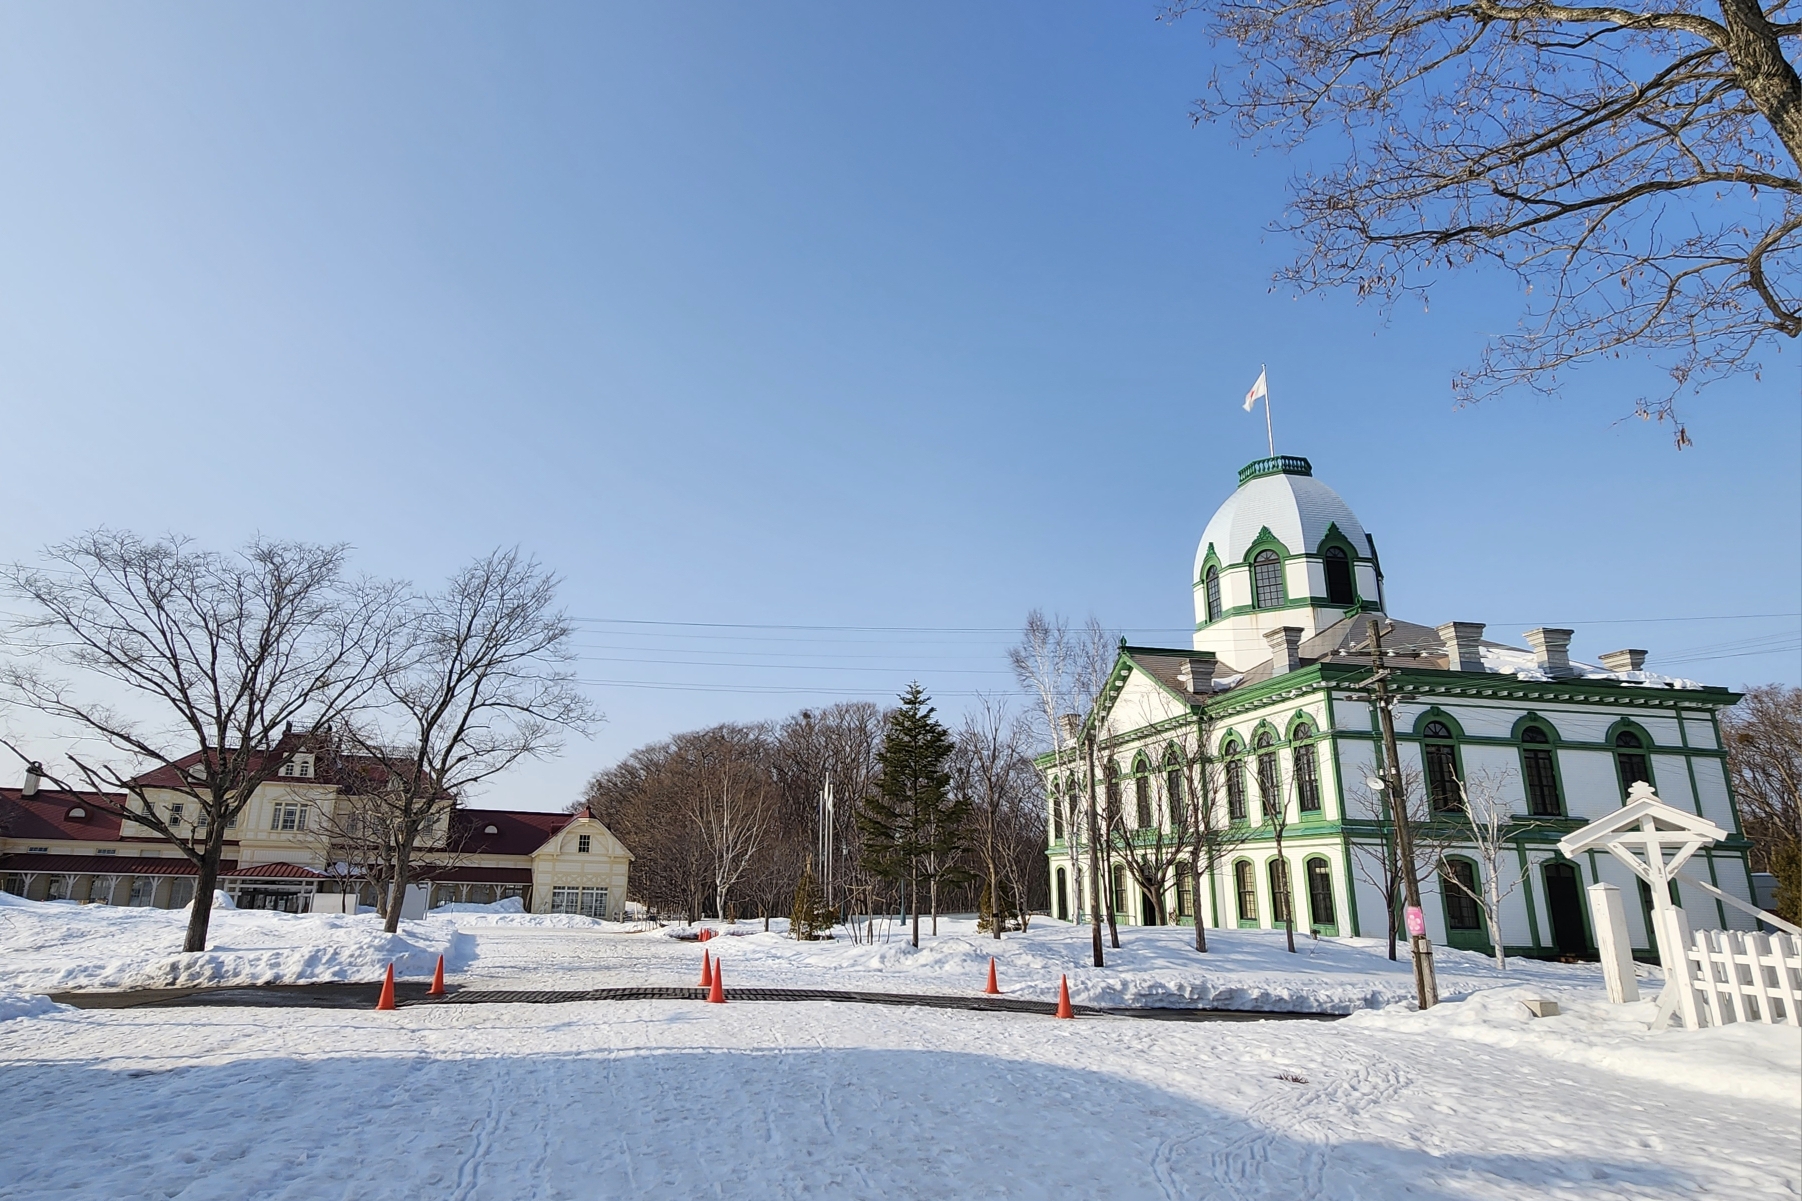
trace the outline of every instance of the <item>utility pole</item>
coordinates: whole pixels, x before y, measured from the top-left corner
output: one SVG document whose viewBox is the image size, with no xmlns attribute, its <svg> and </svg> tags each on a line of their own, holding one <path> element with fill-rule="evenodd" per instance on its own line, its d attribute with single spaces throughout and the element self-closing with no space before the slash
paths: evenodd
<svg viewBox="0 0 1802 1201">
<path fill-rule="evenodd" d="M 1095 732 L 1091 730 L 1085 734 L 1087 797 L 1086 823 L 1089 847 L 1090 915 L 1093 967 L 1104 967 L 1104 954 L 1101 927 L 1100 867 L 1097 842 Z"/>
<path fill-rule="evenodd" d="M 1397 847 L 1402 863 L 1405 903 L 1411 915 L 1419 915 L 1422 911 L 1407 799 L 1401 777 L 1393 714 L 1393 701 L 1386 684 L 1390 673 L 1384 661 L 1382 619 L 1374 614 L 1369 622 L 1373 675 L 1371 687 L 1377 708 L 1383 741 L 1385 787 L 1390 816 L 1396 831 Z M 1438 1000 L 1431 939 L 1424 933 L 1408 929 L 1415 978 L 1418 1008 L 1424 1010 L 1436 1004 Z"/>
</svg>

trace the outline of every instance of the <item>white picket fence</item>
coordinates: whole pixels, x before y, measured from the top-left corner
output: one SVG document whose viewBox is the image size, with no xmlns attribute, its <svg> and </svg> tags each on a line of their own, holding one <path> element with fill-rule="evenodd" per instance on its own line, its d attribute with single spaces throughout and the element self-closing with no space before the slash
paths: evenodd
<svg viewBox="0 0 1802 1201">
<path fill-rule="evenodd" d="M 1677 1010 L 1686 1026 L 1693 1029 L 1703 1024 L 1718 1026 L 1733 1022 L 1756 1022 L 1802 1026 L 1802 938 L 1781 933 L 1773 935 L 1725 930 L 1696 930 L 1683 956 L 1691 989 L 1677 998 Z"/>
</svg>

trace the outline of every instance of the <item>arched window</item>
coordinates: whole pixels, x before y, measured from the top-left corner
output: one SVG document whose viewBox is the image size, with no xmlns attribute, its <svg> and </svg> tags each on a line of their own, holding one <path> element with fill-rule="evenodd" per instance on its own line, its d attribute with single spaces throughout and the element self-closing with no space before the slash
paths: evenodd
<svg viewBox="0 0 1802 1201">
<path fill-rule="evenodd" d="M 1054 783 L 1051 795 L 1052 827 L 1052 839 L 1054 843 L 1065 841 L 1065 812 L 1066 798 L 1063 790 Z"/>
<path fill-rule="evenodd" d="M 1262 820 L 1269 820 L 1270 815 L 1276 811 L 1281 802 L 1279 772 L 1272 735 L 1267 730 L 1258 736 L 1256 743 L 1258 749 L 1257 762 L 1257 778 Z"/>
<path fill-rule="evenodd" d="M 1423 755 L 1425 761 L 1429 799 L 1435 812 L 1456 811 L 1462 807 L 1462 794 L 1459 782 L 1453 731 L 1445 722 L 1435 720 L 1427 723 L 1422 732 L 1425 743 Z"/>
<path fill-rule="evenodd" d="M 1290 883 L 1287 860 L 1273 857 L 1268 866 L 1269 882 L 1272 895 L 1272 919 L 1274 924 L 1286 924 L 1292 920 L 1292 909 Z"/>
<path fill-rule="evenodd" d="M 1300 743 L 1300 740 L 1311 738 L 1314 732 L 1306 723 L 1300 723 L 1292 730 L 1292 741 L 1297 742 L 1292 753 L 1294 779 L 1299 811 L 1304 812 L 1319 812 L 1321 808 L 1316 747 L 1310 743 Z"/>
<path fill-rule="evenodd" d="M 1324 858 L 1314 857 L 1307 860 L 1305 865 L 1309 899 L 1311 925 L 1326 926 L 1334 925 L 1336 921 L 1330 870 L 1328 863 Z"/>
<path fill-rule="evenodd" d="M 1549 734 L 1542 727 L 1529 725 L 1521 730 L 1523 777 L 1530 815 L 1557 817 L 1563 814 Z"/>
<path fill-rule="evenodd" d="M 1645 744 L 1640 735 L 1630 730 L 1623 730 L 1615 735 L 1616 758 L 1623 796 L 1634 782 L 1651 782 L 1648 759 L 1644 751 Z"/>
<path fill-rule="evenodd" d="M 1478 886 L 1475 865 L 1467 859 L 1451 859 L 1446 861 L 1442 871 L 1441 886 L 1448 927 L 1452 931 L 1476 931 L 1482 928 L 1481 910 L 1476 900 Z"/>
<path fill-rule="evenodd" d="M 1241 749 L 1238 744 L 1229 742 L 1224 749 L 1225 762 L 1225 784 L 1227 796 L 1229 821 L 1244 821 L 1248 818 L 1244 763 L 1240 757 Z"/>
<path fill-rule="evenodd" d="M 1253 561 L 1254 604 L 1258 609 L 1275 608 L 1283 604 L 1285 598 L 1281 560 L 1276 551 L 1266 550 L 1257 554 Z"/>
<path fill-rule="evenodd" d="M 1067 893 L 1067 870 L 1061 867 L 1056 871 L 1056 890 L 1057 918 L 1061 921 L 1069 921 Z"/>
<path fill-rule="evenodd" d="M 1254 869 L 1249 861 L 1239 860 L 1234 865 L 1235 884 L 1238 919 L 1242 922 L 1256 923 L 1258 919 Z"/>
<path fill-rule="evenodd" d="M 1140 764 L 1140 769 L 1134 780 L 1136 829 L 1150 829 L 1154 825 L 1149 776 L 1144 764 Z"/>
<path fill-rule="evenodd" d="M 1222 613 L 1220 574 L 1217 566 L 1209 566 L 1205 576 L 1205 591 L 1206 619 L 1210 622 L 1217 620 Z"/>
<path fill-rule="evenodd" d="M 1110 819 L 1119 812 L 1121 801 L 1121 793 L 1118 764 L 1110 760 L 1105 767 L 1105 796 L 1106 816 Z"/>
<path fill-rule="evenodd" d="M 1180 814 L 1184 793 L 1184 783 L 1182 767 L 1176 752 L 1172 749 L 1165 762 L 1166 808 L 1169 814 Z"/>
<path fill-rule="evenodd" d="M 1345 551 L 1338 547 L 1330 547 L 1324 552 L 1323 561 L 1328 603 L 1335 606 L 1349 606 L 1356 602 L 1351 564 Z"/>
</svg>

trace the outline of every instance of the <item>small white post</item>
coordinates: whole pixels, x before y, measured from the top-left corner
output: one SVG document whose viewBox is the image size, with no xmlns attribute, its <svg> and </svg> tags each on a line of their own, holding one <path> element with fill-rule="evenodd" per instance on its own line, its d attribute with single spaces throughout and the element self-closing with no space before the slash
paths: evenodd
<svg viewBox="0 0 1802 1201">
<path fill-rule="evenodd" d="M 1619 889 L 1608 883 L 1596 883 L 1587 887 L 1601 962 L 1610 1002 L 1616 1004 L 1636 1001 L 1640 999 L 1627 925 Z"/>
</svg>

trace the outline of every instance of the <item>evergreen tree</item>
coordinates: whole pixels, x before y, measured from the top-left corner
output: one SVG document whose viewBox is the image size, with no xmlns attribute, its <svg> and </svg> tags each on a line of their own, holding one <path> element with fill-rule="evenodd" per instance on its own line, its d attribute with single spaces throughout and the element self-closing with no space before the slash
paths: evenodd
<svg viewBox="0 0 1802 1201">
<path fill-rule="evenodd" d="M 811 941 L 820 938 L 822 930 L 829 930 L 834 923 L 836 914 L 825 906 L 823 896 L 816 880 L 810 858 L 796 886 L 790 920 L 790 933 L 796 940 Z"/>
<path fill-rule="evenodd" d="M 859 818 L 866 869 L 907 889 L 912 917 L 912 945 L 919 946 L 919 886 L 949 874 L 962 841 L 967 802 L 952 793 L 948 763 L 955 746 L 949 733 L 938 720 L 922 687 L 915 681 L 902 696 L 900 706 L 889 714 L 878 756 L 879 772 L 876 790 L 864 799 Z"/>
</svg>

